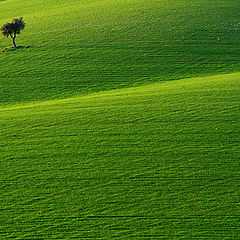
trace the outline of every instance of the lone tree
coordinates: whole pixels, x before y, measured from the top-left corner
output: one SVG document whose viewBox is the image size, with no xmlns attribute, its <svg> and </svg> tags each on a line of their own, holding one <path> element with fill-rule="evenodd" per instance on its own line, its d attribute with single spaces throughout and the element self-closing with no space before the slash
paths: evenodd
<svg viewBox="0 0 240 240">
<path fill-rule="evenodd" d="M 23 30 L 25 28 L 25 24 L 23 20 L 23 17 L 17 19 L 13 19 L 11 23 L 5 23 L 1 28 L 2 34 L 6 37 L 8 38 L 10 35 L 11 39 L 12 37 L 13 47 L 16 48 L 15 39 L 17 34 L 20 34 L 21 30 Z"/>
</svg>

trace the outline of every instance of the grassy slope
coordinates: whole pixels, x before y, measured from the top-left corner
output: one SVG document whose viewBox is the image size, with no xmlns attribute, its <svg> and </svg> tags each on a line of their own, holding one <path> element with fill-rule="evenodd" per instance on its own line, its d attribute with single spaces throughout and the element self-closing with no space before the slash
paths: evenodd
<svg viewBox="0 0 240 240">
<path fill-rule="evenodd" d="M 239 0 L 224 1 L 220 0 L 207 1 L 131 0 L 66 1 L 34 0 L 10 0 L 0 2 L 1 24 L 10 20 L 12 16 L 23 16 L 28 24 L 26 30 L 18 40 L 19 45 L 32 47 L 6 51 L 0 54 L 1 67 L 0 78 L 0 186 L 0 239 L 98 239 L 182 239 L 238 239 L 239 218 L 239 146 L 239 84 L 240 74 L 235 74 L 158 83 L 147 85 L 152 82 L 227 72 L 236 72 L 240 70 L 239 59 Z M 140 85 L 146 85 L 140 87 L 96 93 L 85 96 L 78 96 L 98 91 Z M 1 39 L 0 48 L 8 46 L 9 40 Z M 48 99 L 53 100 L 37 103 L 21 103 Z M 55 99 L 71 97 L 63 100 Z"/>
<path fill-rule="evenodd" d="M 239 182 L 239 113 L 240 73 L 206 78 L 199 78 L 154 84 L 147 86 L 107 92 L 63 100 L 49 101 L 43 103 L 1 108 L 1 130 L 0 141 L 1 147 L 0 239 L 29 239 L 170 239 L 238 239 L 240 225 L 239 218 Z"/>
<path fill-rule="evenodd" d="M 7 50 L 0 55 L 1 66 L 0 79 L 0 104 L 31 101 L 70 97 L 74 95 L 85 94 L 92 92 L 117 88 L 141 85 L 152 82 L 196 76 L 211 75 L 221 72 L 235 72 L 240 71 L 239 56 L 240 52 L 239 23 L 239 0 L 228 1 L 216 0 L 211 1 L 205 0 L 187 0 L 183 1 L 155 0 L 123 0 L 119 1 L 107 0 L 90 0 L 67 1 L 59 0 L 54 3 L 49 0 L 44 1 L 36 0 L 10 0 L 0 2 L 0 9 L 1 13 L 0 22 L 2 24 L 14 17 L 24 16 L 27 26 L 25 32 L 17 39 L 17 43 L 22 46 L 33 46 L 28 49 Z M 0 49 L 11 45 L 10 40 L 2 38 L 0 42 Z"/>
</svg>

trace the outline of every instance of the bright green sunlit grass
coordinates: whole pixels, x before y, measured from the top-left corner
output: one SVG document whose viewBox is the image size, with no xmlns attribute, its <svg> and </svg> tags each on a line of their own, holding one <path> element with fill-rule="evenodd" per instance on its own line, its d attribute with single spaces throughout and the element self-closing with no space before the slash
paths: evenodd
<svg viewBox="0 0 240 240">
<path fill-rule="evenodd" d="M 239 239 L 240 217 L 239 199 L 240 191 L 239 163 L 240 67 L 240 45 L 239 0 L 44 0 L 0 0 L 0 26 L 14 17 L 23 16 L 27 26 L 16 42 L 20 47 L 12 50 L 10 39 L 0 38 L 0 239 L 36 240 L 61 239 L 208 239 Z"/>
<path fill-rule="evenodd" d="M 155 84 L 147 86 L 100 93 L 82 97 L 2 108 L 0 123 L 2 127 L 0 139 L 1 149 L 1 202 L 0 232 L 3 239 L 154 239 L 237 239 L 240 224 L 239 219 L 239 121 L 239 99 L 240 73 L 206 78 L 198 78 Z"/>
</svg>

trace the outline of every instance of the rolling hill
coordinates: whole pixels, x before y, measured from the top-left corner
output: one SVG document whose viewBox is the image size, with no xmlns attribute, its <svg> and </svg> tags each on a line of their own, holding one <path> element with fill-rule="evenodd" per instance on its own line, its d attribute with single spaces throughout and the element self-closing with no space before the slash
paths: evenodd
<svg viewBox="0 0 240 240">
<path fill-rule="evenodd" d="M 54 4 L 50 1 L 28 0 L 23 2 L 18 0 L 0 2 L 1 15 L 0 24 L 10 21 L 13 17 L 23 16 L 27 27 L 17 41 L 18 46 L 31 48 L 16 49 L 18 51 L 6 50 L 1 55 L 1 72 L 0 99 L 1 105 L 18 102 L 39 101 L 83 95 L 93 92 L 141 85 L 161 81 L 172 80 L 240 71 L 239 57 L 240 51 L 239 29 L 239 5 L 238 0 L 225 1 L 187 0 L 183 1 L 175 0 L 148 0 L 125 0 L 117 1 L 109 0 L 81 1 L 67 1 L 57 0 Z M 10 40 L 3 38 L 0 43 L 0 50 L 12 45 Z"/>
<path fill-rule="evenodd" d="M 9 48 L 10 40 L 2 38 L 0 45 L 1 52 L 0 95 L 0 239 L 186 239 L 239 239 L 240 216 L 239 197 L 240 192 L 239 161 L 240 67 L 239 30 L 240 26 L 238 1 L 152 0 L 147 1 L 139 0 L 58 0 L 54 2 L 48 0 L 0 1 L 0 24 L 10 21 L 12 17 L 24 17 L 27 29 L 17 38 L 18 49 Z"/>
</svg>

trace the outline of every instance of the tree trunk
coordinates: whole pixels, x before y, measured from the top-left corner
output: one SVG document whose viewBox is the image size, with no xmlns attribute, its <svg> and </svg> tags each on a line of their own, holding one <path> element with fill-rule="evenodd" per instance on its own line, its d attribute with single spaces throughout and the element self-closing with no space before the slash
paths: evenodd
<svg viewBox="0 0 240 240">
<path fill-rule="evenodd" d="M 13 42 L 13 47 L 16 48 L 15 39 L 15 37 L 12 38 Z"/>
</svg>

